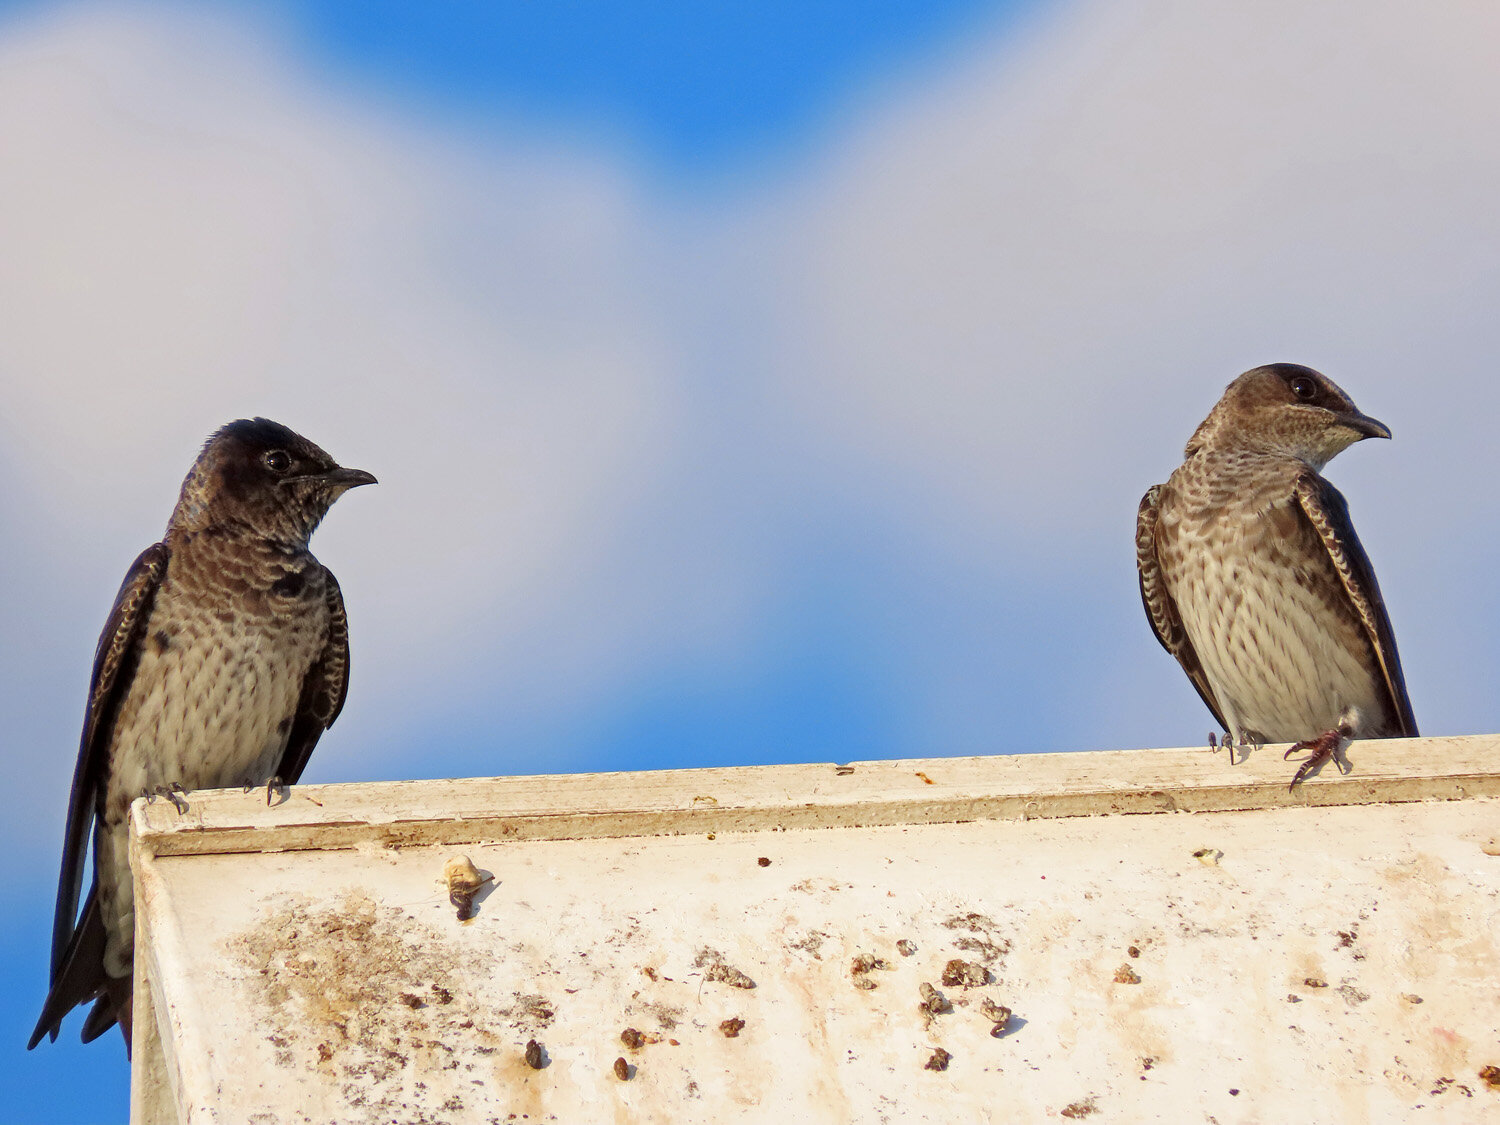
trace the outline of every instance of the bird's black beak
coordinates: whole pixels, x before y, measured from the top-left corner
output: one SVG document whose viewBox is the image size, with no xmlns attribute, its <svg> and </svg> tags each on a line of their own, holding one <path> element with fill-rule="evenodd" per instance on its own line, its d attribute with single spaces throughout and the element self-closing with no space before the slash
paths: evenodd
<svg viewBox="0 0 1500 1125">
<path fill-rule="evenodd" d="M 1392 434 L 1389 428 L 1383 423 L 1356 410 L 1339 415 L 1339 424 L 1359 434 L 1361 438 L 1368 438 L 1372 437 L 1390 439 Z"/>
<path fill-rule="evenodd" d="M 353 488 L 363 485 L 378 483 L 377 478 L 364 470 L 336 467 L 326 472 L 306 474 L 281 478 L 277 483 L 284 486 L 311 481 L 320 484 L 336 497 Z"/>
<path fill-rule="evenodd" d="M 360 486 L 378 483 L 377 478 L 370 473 L 363 470 L 340 467 L 321 475 L 323 480 L 343 491 Z"/>
</svg>

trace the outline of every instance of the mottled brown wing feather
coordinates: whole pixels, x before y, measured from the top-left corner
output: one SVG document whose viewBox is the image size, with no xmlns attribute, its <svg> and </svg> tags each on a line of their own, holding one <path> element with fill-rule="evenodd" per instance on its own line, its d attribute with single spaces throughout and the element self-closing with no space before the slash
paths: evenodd
<svg viewBox="0 0 1500 1125">
<path fill-rule="evenodd" d="M 1157 504 L 1160 485 L 1148 489 L 1138 509 L 1136 548 L 1140 588 L 1145 611 L 1159 642 L 1179 663 L 1222 730 L 1228 729 L 1197 655 L 1185 631 L 1177 607 L 1168 590 L 1162 574 L 1157 550 L 1156 533 L 1158 513 Z"/>
<path fill-rule="evenodd" d="M 328 633 L 323 650 L 308 672 L 277 775 L 288 786 L 298 781 L 322 733 L 333 724 L 341 711 L 347 694 L 349 665 L 349 652 L 347 618 L 340 588 L 332 573 L 323 567 L 329 618 Z"/>
<path fill-rule="evenodd" d="M 1325 546 L 1346 593 L 1371 643 L 1382 670 L 1391 714 L 1395 716 L 1401 728 L 1393 736 L 1417 737 L 1417 727 L 1406 687 L 1393 632 L 1372 566 L 1359 540 L 1349 517 L 1346 500 L 1336 488 L 1318 474 L 1310 470 L 1300 477 L 1295 492 L 1300 507 Z"/>
</svg>

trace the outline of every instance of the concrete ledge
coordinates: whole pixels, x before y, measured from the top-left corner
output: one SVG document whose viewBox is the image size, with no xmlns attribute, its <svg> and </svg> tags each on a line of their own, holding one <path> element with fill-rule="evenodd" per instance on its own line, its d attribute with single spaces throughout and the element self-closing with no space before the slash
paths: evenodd
<svg viewBox="0 0 1500 1125">
<path fill-rule="evenodd" d="M 893 825 L 1169 812 L 1191 812 L 1456 799 L 1500 795 L 1500 735 L 1364 741 L 1351 747 L 1349 775 L 1328 768 L 1293 792 L 1287 789 L 1296 764 L 1282 761 L 1284 747 L 1265 746 L 1231 768 L 1226 753 L 1201 748 L 1045 754 L 640 772 L 297 786 L 287 800 L 268 808 L 263 797 L 230 790 L 196 793 L 188 813 L 180 816 L 169 802 L 136 802 L 133 827 L 144 849 L 158 855 L 348 848 L 363 843 L 465 844 L 481 840 L 599 838 L 668 833 Z"/>
<path fill-rule="evenodd" d="M 1477 1121 L 1500 1112 L 1500 1094 L 1483 1077 L 1500 1059 L 1500 736 L 1356 743 L 1347 777 L 1329 771 L 1288 793 L 1293 766 L 1268 747 L 1236 766 L 1206 748 L 306 787 L 269 809 L 262 793 L 195 792 L 183 817 L 164 801 L 132 809 L 137 900 L 137 1049 L 131 1112 L 135 1122 L 519 1121 L 1038 1121 L 1094 1115 L 1109 1121 Z M 491 877 L 461 921 L 441 874 L 460 849 Z"/>
</svg>

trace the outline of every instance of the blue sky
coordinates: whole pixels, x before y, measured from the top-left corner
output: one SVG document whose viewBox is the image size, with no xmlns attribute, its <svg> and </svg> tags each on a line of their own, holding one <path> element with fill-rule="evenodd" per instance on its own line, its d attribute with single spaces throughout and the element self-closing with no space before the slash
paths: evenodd
<svg viewBox="0 0 1500 1125">
<path fill-rule="evenodd" d="M 840 0 L 810 0 L 806 3 L 612 3 L 605 0 L 543 4 L 521 2 L 425 4 L 379 0 L 373 3 L 290 3 L 278 7 L 320 68 L 376 86 L 387 96 L 471 119 L 495 112 L 529 119 L 553 128 L 615 134 L 668 174 L 710 171 L 799 145 L 869 81 L 941 52 L 967 33 L 989 28 L 1028 4 L 1014 0 L 877 0 L 859 5 Z"/>
<path fill-rule="evenodd" d="M 197 444 L 224 420 L 259 413 L 282 420 L 382 481 L 341 501 L 313 543 L 346 593 L 355 650 L 349 704 L 306 776 L 327 781 L 1200 744 L 1210 718 L 1144 623 L 1132 570 L 1134 508 L 1235 373 L 1289 359 L 1325 369 L 1396 437 L 1352 448 L 1331 466 L 1380 575 L 1425 733 L 1496 730 L 1496 407 L 1500 86 L 1489 55 L 1500 28 L 1488 10 L 1270 0 L 1234 10 L 1150 0 L 1034 4 L 0 5 L 0 497 L 9 548 L 0 558 L 0 694 L 13 748 L 3 1015 L 12 1117 L 41 1122 L 125 1120 L 127 1073 L 117 1039 L 80 1047 L 75 1019 L 57 1044 L 21 1051 L 42 996 L 58 841 L 93 643 L 125 566 L 160 531 Z"/>
</svg>

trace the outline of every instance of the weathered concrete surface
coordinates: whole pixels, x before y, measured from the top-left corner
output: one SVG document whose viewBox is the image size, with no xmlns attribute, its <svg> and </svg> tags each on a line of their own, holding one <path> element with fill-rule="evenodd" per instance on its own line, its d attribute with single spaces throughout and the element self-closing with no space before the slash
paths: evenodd
<svg viewBox="0 0 1500 1125">
<path fill-rule="evenodd" d="M 1500 806 L 1496 798 L 1178 814 L 847 826 L 863 800 L 877 823 L 908 795 L 890 779 L 904 772 L 935 806 L 973 799 L 991 762 L 996 794 L 1031 772 L 1050 783 L 1081 759 L 1110 759 L 1110 785 L 1132 793 L 1130 754 L 1110 754 L 804 767 L 560 779 L 552 792 L 540 779 L 298 788 L 289 803 L 267 811 L 255 795 L 199 794 L 183 819 L 162 804 L 136 807 L 143 982 L 138 1019 L 160 1016 L 160 1053 L 137 1052 L 136 1120 L 197 1122 L 1018 1121 L 1096 1116 L 1099 1121 L 1331 1122 L 1500 1120 L 1500 1095 L 1479 1074 L 1500 1060 Z M 1170 773 L 1170 754 L 1208 787 L 1289 775 L 1268 751 L 1235 768 L 1201 750 L 1141 754 L 1142 768 Z M 457 850 L 495 877 L 461 923 L 440 874 Z M 576 830 L 575 810 L 615 808 L 622 832 L 647 812 L 664 817 L 647 836 L 605 833 L 547 839 L 543 824 Z M 777 829 L 771 811 L 808 824 L 806 771 L 818 771 L 839 794 L 824 805 L 838 827 Z M 1422 740 L 1356 748 L 1356 765 L 1401 782 L 1394 755 L 1431 761 Z M 756 831 L 693 830 L 750 807 L 767 816 Z M 1473 763 L 1461 766 L 1467 792 L 1494 790 Z M 467 843 L 450 807 L 457 788 L 469 803 Z M 223 855 L 215 843 L 252 841 L 265 850 Z M 1451 740 L 1472 758 L 1496 740 Z M 925 1069 L 938 1047 L 951 1055 L 945 1070 Z M 992 1034 L 999 1005 L 1014 1013 L 999 1036 Z M 381 815 L 368 817 L 370 790 L 380 790 Z M 421 843 L 424 816 L 443 844 Z"/>
</svg>

